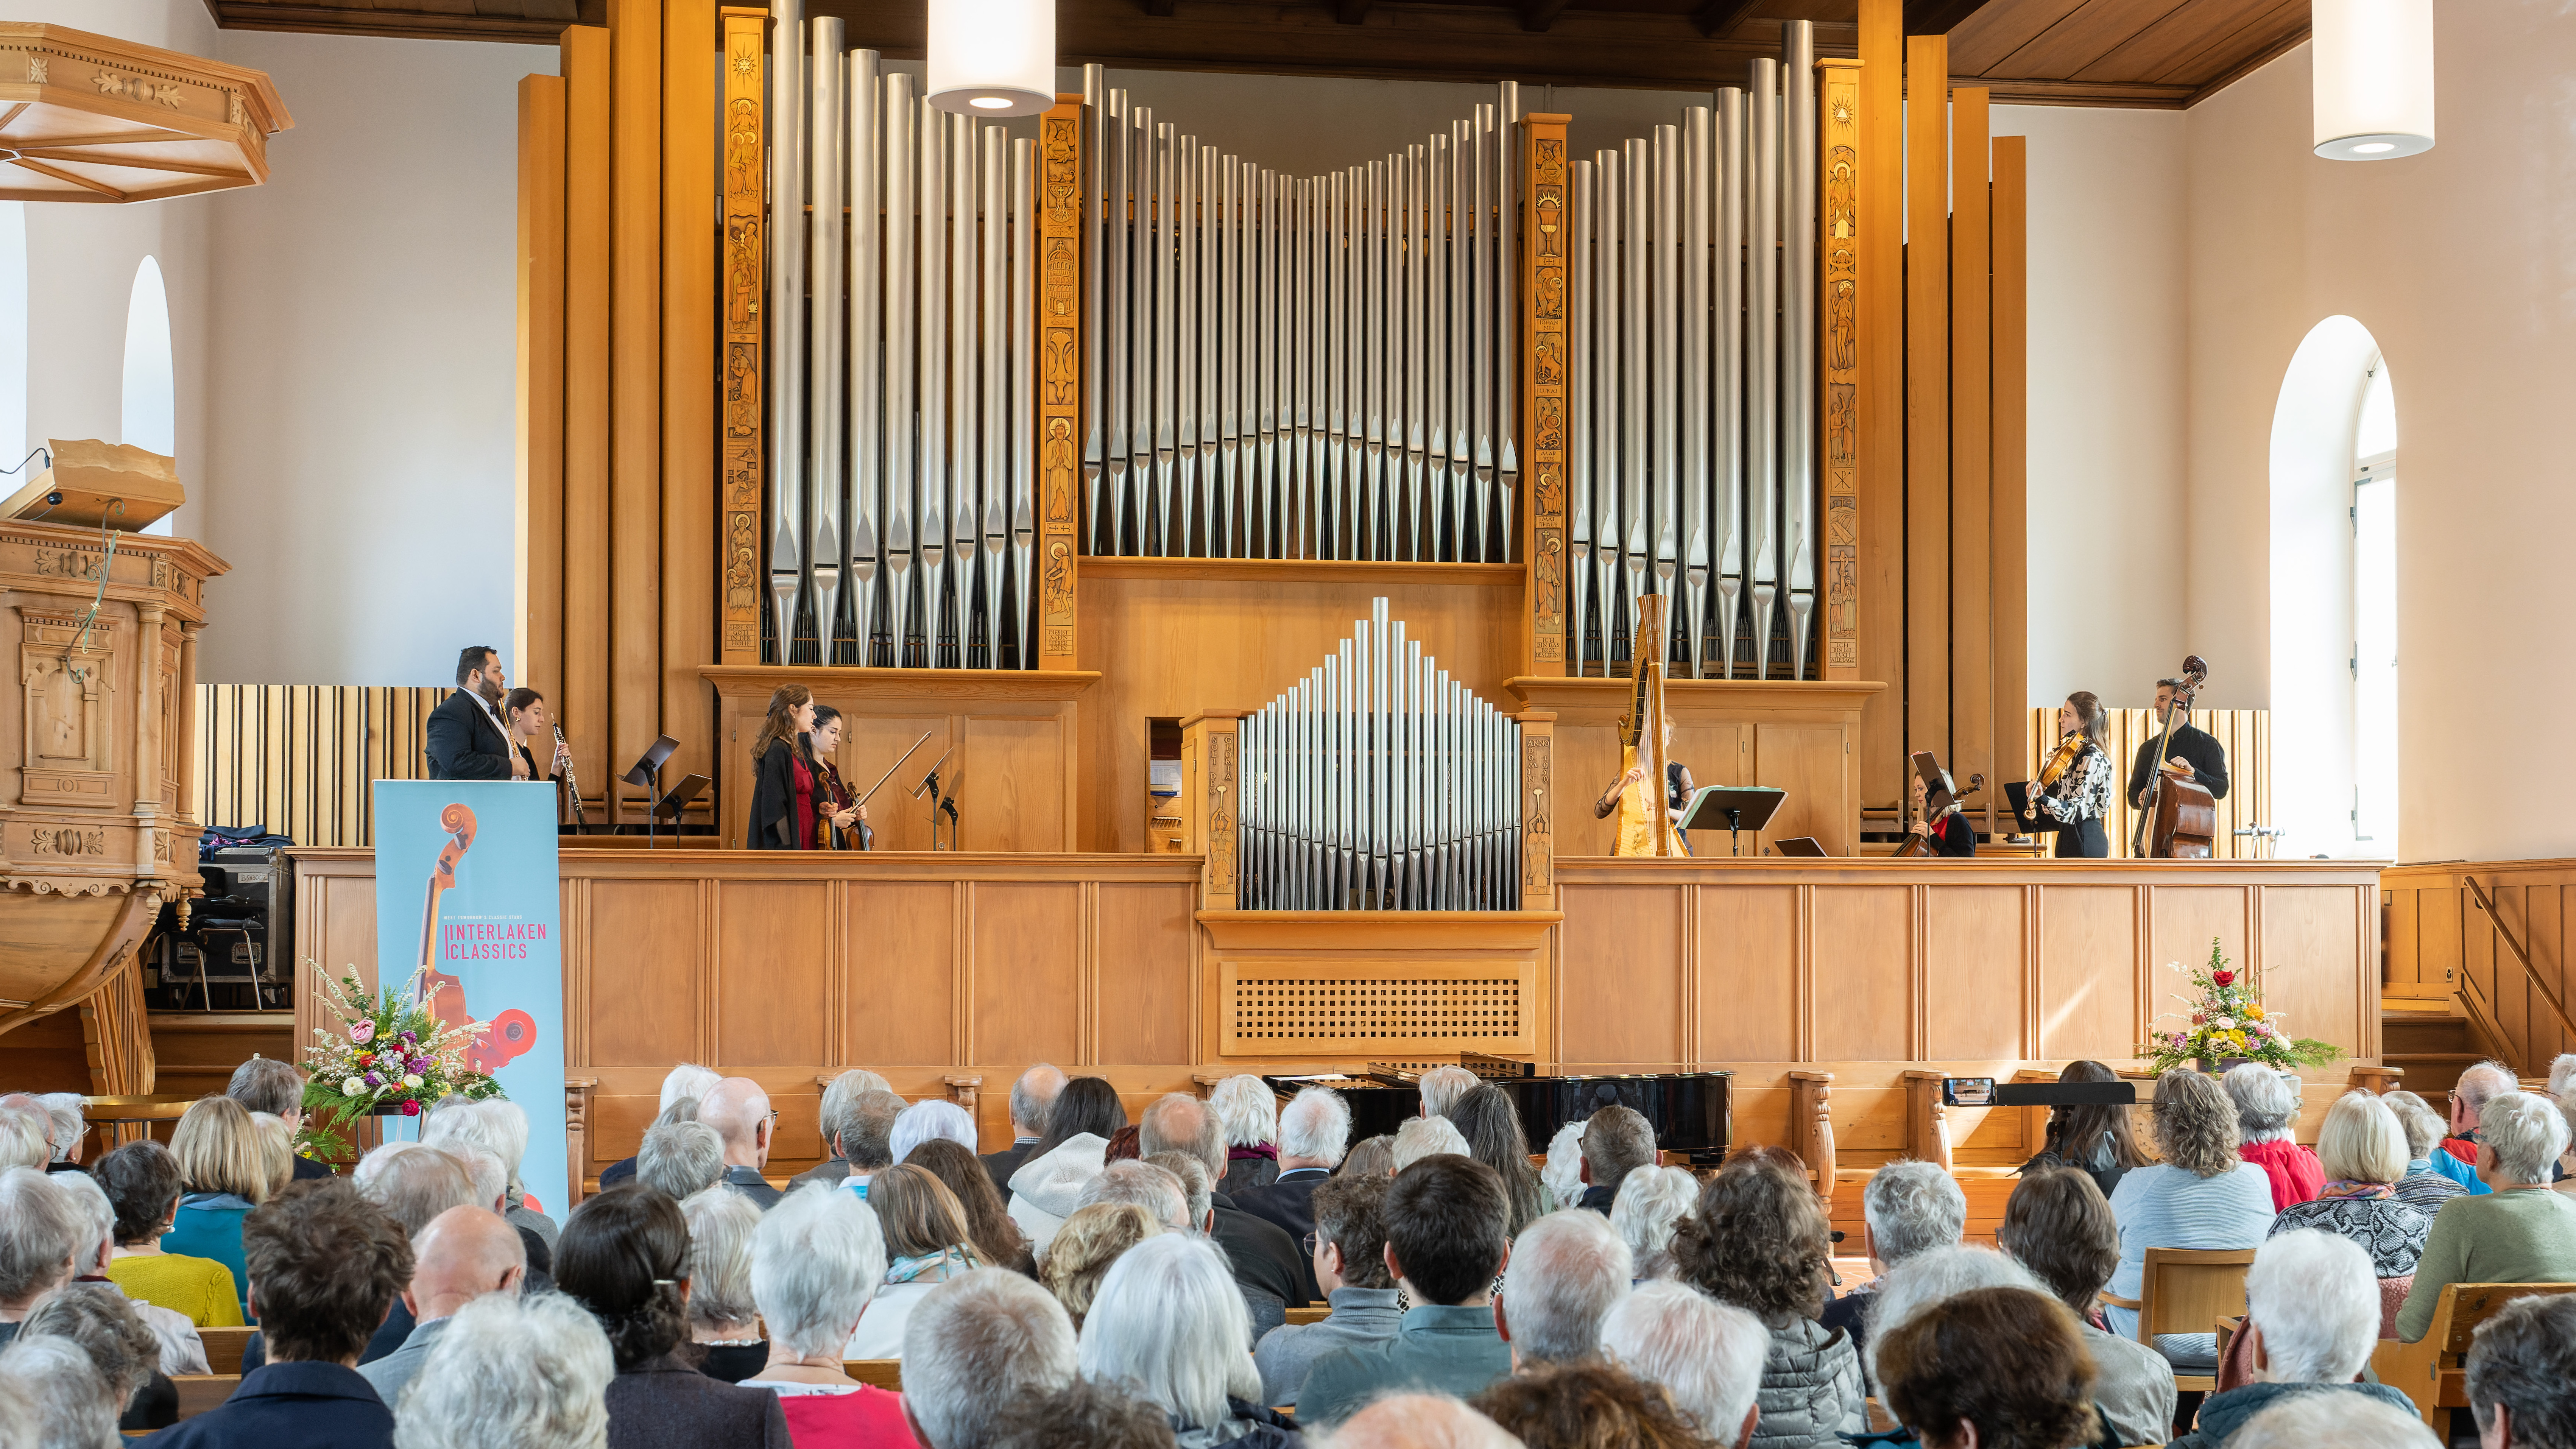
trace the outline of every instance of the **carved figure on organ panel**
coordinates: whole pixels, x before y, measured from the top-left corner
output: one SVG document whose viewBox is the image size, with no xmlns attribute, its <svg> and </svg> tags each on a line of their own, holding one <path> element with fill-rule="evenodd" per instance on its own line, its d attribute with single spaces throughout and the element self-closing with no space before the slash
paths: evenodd
<svg viewBox="0 0 2576 1449">
<path fill-rule="evenodd" d="M 759 104 L 747 98 L 737 98 L 729 104 L 726 144 L 726 186 L 729 193 L 740 195 L 757 195 L 764 181 L 759 128 Z"/>
</svg>

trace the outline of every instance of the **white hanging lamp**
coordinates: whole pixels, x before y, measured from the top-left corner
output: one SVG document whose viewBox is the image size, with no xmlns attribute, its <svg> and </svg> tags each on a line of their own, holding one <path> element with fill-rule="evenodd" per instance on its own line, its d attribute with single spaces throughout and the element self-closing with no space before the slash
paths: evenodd
<svg viewBox="0 0 2576 1449">
<path fill-rule="evenodd" d="M 2313 0 L 2311 28 L 2314 154 L 2328 159 L 2379 160 L 2415 155 L 2433 148 L 2435 100 L 2432 0 Z"/>
<path fill-rule="evenodd" d="M 928 0 L 926 100 L 935 108 L 950 112 L 990 117 L 1034 115 L 1049 109 L 1055 102 L 1055 0 Z"/>
</svg>

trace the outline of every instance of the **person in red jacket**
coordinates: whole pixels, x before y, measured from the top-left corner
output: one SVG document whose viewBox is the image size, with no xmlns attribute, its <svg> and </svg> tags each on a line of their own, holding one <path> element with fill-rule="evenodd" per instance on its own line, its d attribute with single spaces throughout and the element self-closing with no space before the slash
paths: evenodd
<svg viewBox="0 0 2576 1449">
<path fill-rule="evenodd" d="M 2241 1137 L 2239 1154 L 2244 1160 L 2263 1167 L 2270 1179 L 2275 1212 L 2317 1198 L 2325 1180 L 2322 1164 L 2311 1149 L 2294 1141 L 2291 1133 L 2301 1105 L 2300 1079 L 2295 1075 L 2258 1063 L 2245 1063 L 2228 1071 L 2222 1082 L 2237 1111 Z"/>
</svg>

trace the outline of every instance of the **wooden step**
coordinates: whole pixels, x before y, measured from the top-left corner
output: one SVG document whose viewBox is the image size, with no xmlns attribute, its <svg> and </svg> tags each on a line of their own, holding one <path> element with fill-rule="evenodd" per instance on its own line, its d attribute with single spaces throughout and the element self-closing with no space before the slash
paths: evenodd
<svg viewBox="0 0 2576 1449">
<path fill-rule="evenodd" d="M 157 1011 L 146 1014 L 157 1065 L 155 1090 L 159 1093 L 219 1094 L 225 1090 L 235 1068 L 255 1054 L 292 1061 L 295 1053 L 293 1012 L 217 1012 Z"/>
<path fill-rule="evenodd" d="M 2449 1095 L 2462 1072 L 2485 1058 L 2477 1052 L 2423 1052 L 2405 1053 L 2390 1051 L 2383 1055 L 2385 1064 L 2404 1068 L 2402 1087 L 2416 1093 L 2438 1109 L 2446 1108 Z"/>
</svg>

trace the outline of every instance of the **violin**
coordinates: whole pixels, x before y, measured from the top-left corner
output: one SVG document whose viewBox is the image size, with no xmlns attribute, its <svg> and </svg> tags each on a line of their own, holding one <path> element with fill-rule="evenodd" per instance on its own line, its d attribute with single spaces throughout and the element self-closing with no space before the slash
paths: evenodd
<svg viewBox="0 0 2576 1449">
<path fill-rule="evenodd" d="M 2041 791 L 2051 787 L 2078 762 L 2088 741 L 2082 730 L 2078 729 L 2066 735 L 2037 778 L 2036 785 Z"/>
<path fill-rule="evenodd" d="M 448 803 L 440 813 L 440 831 L 447 837 L 434 864 L 426 884 L 420 964 L 424 968 L 433 968 L 437 960 L 437 946 L 442 895 L 456 884 L 458 867 L 474 841 L 477 831 L 477 819 L 471 808 L 461 803 Z"/>
<path fill-rule="evenodd" d="M 820 850 L 864 851 L 872 848 L 872 832 L 864 821 L 855 820 L 846 828 L 834 827 L 831 816 L 853 808 L 858 803 L 831 763 L 818 758 L 814 762 L 823 795 L 817 802 L 816 848 Z"/>
</svg>

